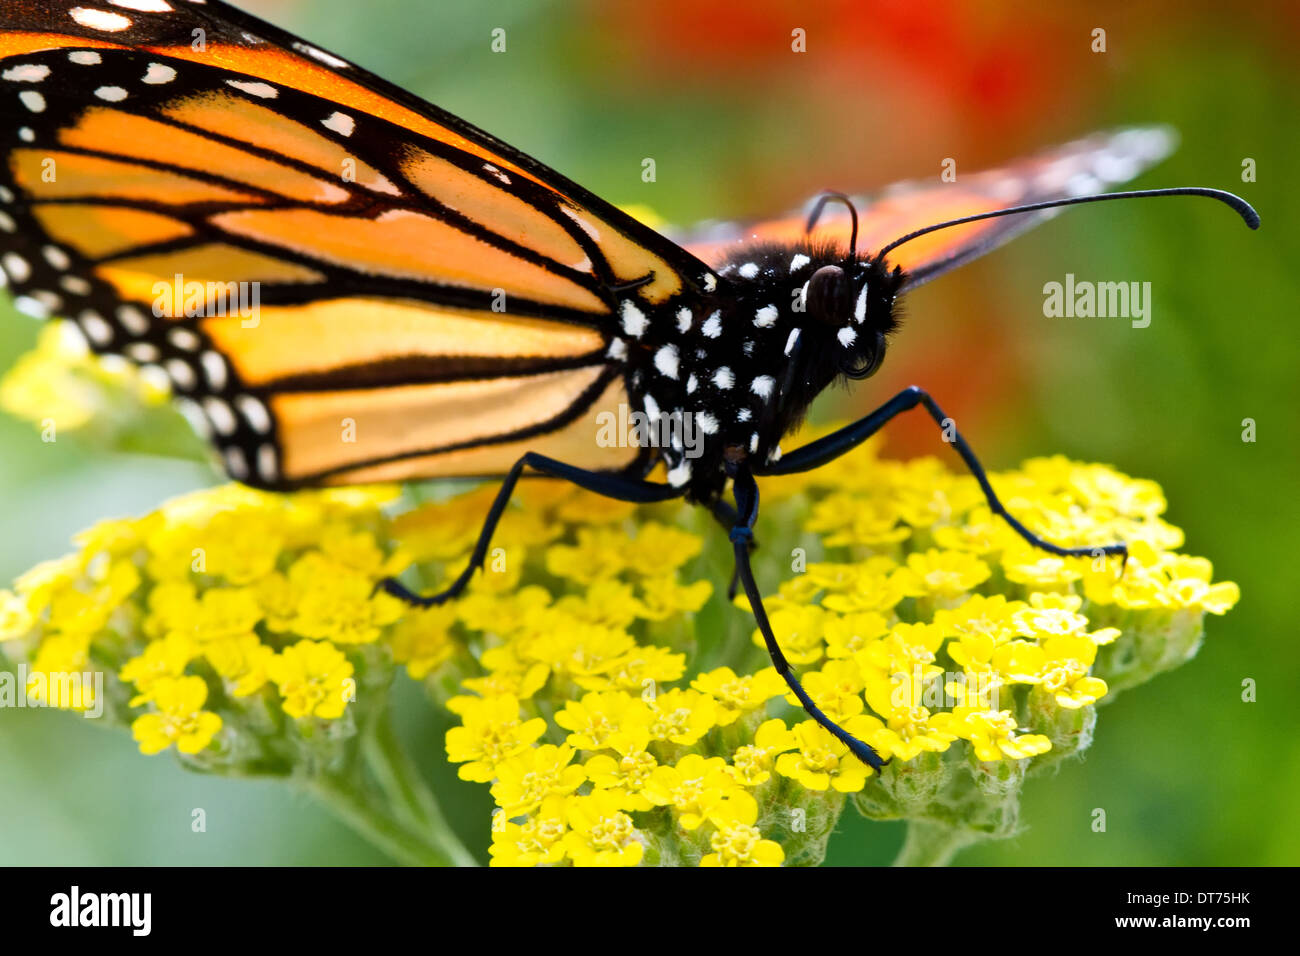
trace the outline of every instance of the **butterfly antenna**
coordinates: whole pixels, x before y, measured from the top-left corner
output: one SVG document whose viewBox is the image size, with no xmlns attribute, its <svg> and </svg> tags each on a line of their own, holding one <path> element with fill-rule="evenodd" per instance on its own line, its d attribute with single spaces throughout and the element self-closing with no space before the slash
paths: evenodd
<svg viewBox="0 0 1300 956">
<path fill-rule="evenodd" d="M 1202 187 L 1177 187 L 1171 188 L 1116 192 L 1075 197 L 1041 202 L 1006 208 L 959 218 L 925 227 L 907 234 L 891 242 L 878 251 L 877 258 L 882 258 L 899 246 L 921 236 L 943 229 L 982 220 L 1072 205 L 1104 201 L 1166 196 L 1201 196 L 1221 201 L 1238 213 L 1250 229 L 1257 229 L 1260 224 L 1260 217 L 1253 207 L 1241 197 L 1227 191 Z"/>
<path fill-rule="evenodd" d="M 849 258 L 853 260 L 856 256 L 856 244 L 858 232 L 858 216 L 856 208 L 851 198 L 842 193 L 829 191 L 820 195 L 816 201 L 811 211 L 805 227 L 805 232 L 810 234 L 820 218 L 825 207 L 830 201 L 838 201 L 843 203 L 849 210 L 852 220 L 852 227 L 849 251 Z"/>
</svg>

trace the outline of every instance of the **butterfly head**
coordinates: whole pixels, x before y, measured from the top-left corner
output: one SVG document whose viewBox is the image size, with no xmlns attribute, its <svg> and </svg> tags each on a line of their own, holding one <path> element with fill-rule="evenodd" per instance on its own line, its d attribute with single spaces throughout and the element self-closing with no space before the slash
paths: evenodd
<svg viewBox="0 0 1300 956">
<path fill-rule="evenodd" d="M 802 291 L 805 311 L 815 322 L 824 340 L 829 332 L 831 337 L 819 351 L 824 359 L 833 359 L 835 372 L 853 380 L 865 379 L 875 373 L 883 362 L 887 345 L 886 337 L 897 325 L 894 304 L 899 278 L 871 260 L 855 260 L 840 264 L 823 265 L 812 273 Z"/>
<path fill-rule="evenodd" d="M 842 247 L 806 240 L 795 245 L 748 246 L 721 270 L 735 299 L 722 328 L 740 330 L 744 341 L 725 346 L 729 370 L 737 373 L 737 380 L 754 382 L 742 395 L 749 406 L 727 414 L 745 434 L 751 454 L 764 461 L 777 454 L 779 441 L 802 421 L 814 399 L 833 383 L 867 378 L 879 368 L 885 356 L 887 338 L 899 324 L 896 301 L 904 276 L 879 260 L 864 256 L 846 256 Z M 733 391 L 717 398 L 732 401 Z"/>
</svg>

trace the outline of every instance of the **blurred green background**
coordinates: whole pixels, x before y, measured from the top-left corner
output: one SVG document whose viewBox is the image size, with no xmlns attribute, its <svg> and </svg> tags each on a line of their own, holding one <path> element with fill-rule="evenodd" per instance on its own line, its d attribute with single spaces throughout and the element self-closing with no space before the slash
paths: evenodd
<svg viewBox="0 0 1300 956">
<path fill-rule="evenodd" d="M 1296 73 L 1300 17 L 1293 5 L 1259 3 L 1245 10 L 1186 3 L 987 5 L 750 0 L 747 4 L 439 1 L 245 0 L 244 7 L 353 59 L 516 145 L 616 203 L 648 205 L 671 222 L 780 213 L 821 188 L 861 190 L 902 178 L 935 176 L 948 156 L 967 172 L 1107 126 L 1160 121 L 1182 132 L 1182 149 L 1140 185 L 1205 185 L 1237 190 L 1260 209 L 1265 226 L 1253 235 L 1217 204 L 1188 200 L 1108 205 L 1067 213 L 1024 240 L 915 293 L 885 370 L 868 385 L 820 410 L 826 416 L 865 410 L 910 382 L 930 388 L 993 469 L 1054 451 L 1160 481 L 1170 501 L 1168 518 L 1187 532 L 1186 552 L 1211 557 L 1218 577 L 1239 582 L 1244 598 L 1226 618 L 1210 618 L 1205 646 L 1194 662 L 1105 706 L 1088 760 L 1026 785 L 1022 836 L 966 852 L 961 864 L 1279 865 L 1300 863 L 1300 819 L 1292 812 L 1300 781 L 1300 671 L 1296 649 L 1296 576 L 1288 553 L 1297 539 L 1296 322 L 1299 199 L 1286 178 L 1299 156 Z M 142 758 L 129 738 L 64 713 L 0 710 L 0 864 L 187 864 L 383 863 L 387 860 L 306 799 L 274 783 L 208 779 L 180 771 L 168 757 Z M 69 535 L 103 516 L 148 511 L 165 497 L 211 481 L 192 463 L 94 453 L 71 438 L 45 445 L 31 426 L 0 416 L 0 581 L 67 550 Z M 474 848 L 487 844 L 487 788 L 459 782 L 441 759 L 443 724 L 409 684 L 400 693 L 403 730 Z M 1041 288 L 1071 272 L 1081 279 L 1151 281 L 1154 301 L 1151 327 L 1133 330 L 1125 320 L 1044 318 Z M 827 862 L 840 865 L 887 863 L 902 839 L 901 826 L 866 824 L 847 811 Z M 0 304 L 0 369 L 32 344 L 38 326 L 5 304 Z M 917 420 L 892 424 L 887 448 L 896 454 L 945 453 L 932 428 Z M 207 810 L 208 833 L 189 832 L 192 808 Z M 807 31 L 807 54 L 790 52 L 791 29 Z M 490 52 L 490 31 L 506 28 L 507 52 Z M 1106 809 L 1108 833 L 1091 832 L 1092 809 Z M 657 182 L 641 182 L 642 158 L 656 159 Z M 1256 160 L 1258 182 L 1241 182 L 1243 159 Z M 1258 702 L 1241 701 L 1244 679 L 1258 681 Z M 1257 442 L 1242 442 L 1242 419 L 1257 421 Z M 1096 28 L 1106 30 L 1106 53 L 1091 52 Z"/>
</svg>

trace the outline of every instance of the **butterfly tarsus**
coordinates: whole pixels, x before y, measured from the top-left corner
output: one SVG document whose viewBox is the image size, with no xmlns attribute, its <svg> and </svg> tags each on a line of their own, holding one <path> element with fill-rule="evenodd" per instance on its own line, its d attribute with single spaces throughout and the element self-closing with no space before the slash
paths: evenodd
<svg viewBox="0 0 1300 956">
<path fill-rule="evenodd" d="M 736 522 L 729 532 L 735 559 L 736 576 L 742 584 L 774 667 L 790 688 L 805 710 L 817 723 L 845 745 L 854 756 L 878 773 L 887 762 L 875 750 L 846 731 L 824 713 L 801 685 L 780 648 L 765 610 L 750 562 L 750 551 L 753 540 L 752 527 L 758 513 L 758 489 L 751 472 L 741 464 L 729 468 L 733 478 L 733 491 L 736 501 Z"/>
<path fill-rule="evenodd" d="M 1006 509 L 995 492 L 984 468 L 962 435 L 954 428 L 948 433 L 952 421 L 925 390 L 917 386 L 910 386 L 861 419 L 809 444 L 785 454 L 779 461 L 755 472 L 760 475 L 782 475 L 809 471 L 841 456 L 868 439 L 895 416 L 921 405 L 945 433 L 944 440 L 951 443 L 979 484 L 992 512 L 1002 517 L 1013 530 L 1032 546 L 1059 557 L 1122 556 L 1121 577 L 1127 567 L 1128 549 L 1126 543 L 1120 542 L 1104 545 L 1063 547 L 1043 539 L 1027 528 Z"/>
<path fill-rule="evenodd" d="M 459 592 L 454 591 L 454 586 L 434 595 L 425 596 L 412 591 L 395 578 L 388 577 L 378 582 L 372 594 L 382 591 L 414 607 L 425 609 L 442 604 L 457 596 Z"/>
<path fill-rule="evenodd" d="M 459 597 L 468 585 L 474 574 L 485 562 L 493 535 L 508 505 L 514 490 L 525 469 L 529 468 L 544 475 L 566 480 L 585 489 L 609 498 L 636 503 L 648 503 L 668 500 L 682 496 L 682 490 L 671 486 L 610 473 L 589 471 L 530 451 L 517 461 L 504 478 L 483 525 L 467 566 L 450 586 L 438 594 L 426 597 L 416 594 L 392 577 L 383 579 L 376 587 L 415 606 L 425 608 Z"/>
</svg>

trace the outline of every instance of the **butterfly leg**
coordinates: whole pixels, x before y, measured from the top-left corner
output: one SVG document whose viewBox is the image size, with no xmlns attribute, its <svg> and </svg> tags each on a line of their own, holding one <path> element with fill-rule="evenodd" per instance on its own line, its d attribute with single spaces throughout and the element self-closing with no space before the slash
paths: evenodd
<svg viewBox="0 0 1300 956">
<path fill-rule="evenodd" d="M 723 527 L 730 532 L 739 520 L 738 512 L 724 501 L 719 498 L 711 507 L 712 514 Z M 739 589 L 739 567 L 734 570 L 728 589 L 728 601 L 733 601 Z M 748 549 L 751 553 L 758 548 L 758 543 L 751 538 Z"/>
<path fill-rule="evenodd" d="M 488 553 L 492 537 L 509 501 L 515 487 L 526 467 L 546 475 L 564 479 L 585 489 L 616 500 L 640 503 L 663 501 L 682 496 L 682 490 L 667 485 L 582 469 L 539 454 L 530 452 L 521 457 L 506 475 L 484 523 L 467 567 L 447 589 L 435 595 L 423 596 L 416 594 L 393 578 L 385 578 L 377 587 L 415 606 L 426 607 L 441 604 L 460 595 L 469 583 L 475 571 L 482 567 Z"/>
<path fill-rule="evenodd" d="M 759 475 L 773 475 L 799 473 L 814 469 L 844 454 L 863 442 L 898 414 L 921 405 L 942 429 L 951 421 L 926 391 L 912 385 L 860 420 L 783 456 L 780 460 L 755 471 Z M 1031 545 L 1058 556 L 1122 555 L 1125 567 L 1128 557 L 1128 547 L 1122 542 L 1101 546 L 1062 547 L 1047 541 L 1033 533 L 1008 512 L 995 493 L 983 467 L 963 437 L 954 430 L 950 441 L 979 484 L 992 511 L 1003 518 L 1013 530 Z"/>
<path fill-rule="evenodd" d="M 857 758 L 878 772 L 886 763 L 874 749 L 847 732 L 821 710 L 799 682 L 779 646 L 766 613 L 750 562 L 750 549 L 753 538 L 752 528 L 758 512 L 758 489 L 750 470 L 741 468 L 734 475 L 733 489 L 736 501 L 736 521 L 730 532 L 735 558 L 736 574 L 745 591 L 774 667 L 811 717 L 846 746 Z"/>
</svg>

